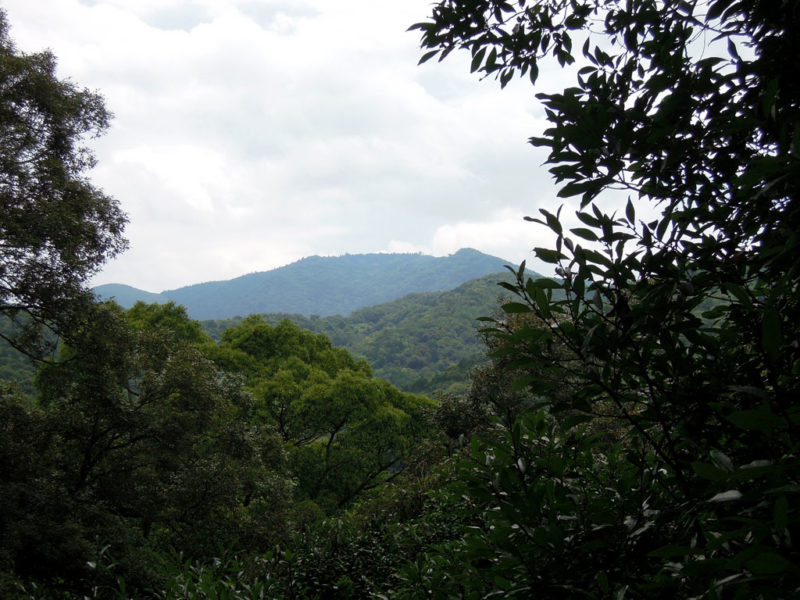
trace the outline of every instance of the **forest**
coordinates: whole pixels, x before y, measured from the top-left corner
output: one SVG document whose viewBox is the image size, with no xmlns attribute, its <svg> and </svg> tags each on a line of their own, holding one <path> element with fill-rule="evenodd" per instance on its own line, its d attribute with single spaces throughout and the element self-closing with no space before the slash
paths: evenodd
<svg viewBox="0 0 800 600">
<path fill-rule="evenodd" d="M 479 327 L 477 319 L 496 310 L 499 301 L 511 294 L 499 288 L 497 283 L 514 281 L 511 273 L 494 274 L 468 281 L 451 290 L 410 294 L 389 302 L 356 310 L 348 315 L 308 316 L 296 313 L 268 313 L 259 315 L 272 326 L 286 319 L 303 329 L 326 335 L 334 345 L 346 349 L 355 357 L 368 360 L 375 377 L 387 380 L 405 391 L 426 394 L 463 392 L 468 388 L 470 369 L 487 360 L 484 346 L 476 332 Z M 0 378 L 16 382 L 24 393 L 33 394 L 37 364 L 0 339 Z M 245 317 L 200 321 L 201 328 L 215 341 L 219 342 L 225 330 L 240 324 Z M 0 331 L 10 331 L 13 322 L 0 317 Z M 162 304 L 172 302 L 165 299 Z"/>
<path fill-rule="evenodd" d="M 511 293 L 499 287 L 497 283 L 514 281 L 511 273 L 493 274 L 465 282 L 452 290 L 411 294 L 393 301 L 357 310 L 346 316 L 336 315 L 321 317 L 289 313 L 263 314 L 263 320 L 274 325 L 286 319 L 305 329 L 326 335 L 334 345 L 347 349 L 355 356 L 368 360 L 376 377 L 386 380 L 406 391 L 432 396 L 437 393 L 462 393 L 468 389 L 471 369 L 488 361 L 484 345 L 477 334 L 479 318 L 496 311 L 503 298 L 510 299 Z M 215 340 L 219 340 L 225 330 L 242 322 L 240 318 L 201 321 L 202 328 Z"/>
<path fill-rule="evenodd" d="M 86 283 L 104 262 L 125 250 L 126 214 L 86 176 L 95 161 L 85 142 L 108 128 L 110 117 L 100 95 L 57 77 L 52 53 L 19 53 L 0 14 L 0 337 L 36 370 L 27 389 L 3 376 L 0 394 L 0 598 L 354 598 L 627 598 L 780 599 L 800 596 L 800 464 L 798 434 L 800 426 L 800 240 L 800 77 L 800 3 L 734 0 L 441 0 L 411 29 L 421 37 L 421 62 L 469 52 L 472 73 L 507 84 L 518 76 L 535 85 L 544 64 L 580 65 L 575 86 L 539 95 L 549 126 L 529 143 L 548 150 L 547 167 L 581 224 L 568 228 L 560 208 L 542 209 L 528 220 L 553 233 L 554 245 L 534 250 L 555 276 L 531 278 L 523 263 L 498 284 L 506 299 L 480 317 L 483 355 L 463 387 L 424 397 L 377 377 L 381 349 L 367 360 L 335 344 L 335 320 L 316 333 L 289 320 L 254 315 L 204 328 L 178 304 L 136 304 L 128 309 L 95 299 Z M 624 189 L 628 201 L 609 213 L 601 194 Z M 364 322 L 380 320 L 382 310 L 365 309 Z"/>
</svg>

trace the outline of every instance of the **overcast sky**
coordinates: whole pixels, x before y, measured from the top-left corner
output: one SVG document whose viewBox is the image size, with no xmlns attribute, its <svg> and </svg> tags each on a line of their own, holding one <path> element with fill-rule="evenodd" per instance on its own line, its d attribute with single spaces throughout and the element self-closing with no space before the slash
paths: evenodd
<svg viewBox="0 0 800 600">
<path fill-rule="evenodd" d="M 560 204 L 541 152 L 526 143 L 544 128 L 543 113 L 528 82 L 517 81 L 501 91 L 498 82 L 469 75 L 469 55 L 452 55 L 444 62 L 419 65 L 419 35 L 406 29 L 429 15 L 430 0 L 0 0 L 8 14 L 12 38 L 23 52 L 51 48 L 59 61 L 59 75 L 103 94 L 115 117 L 107 134 L 92 144 L 100 164 L 90 175 L 96 184 L 118 199 L 131 220 L 126 233 L 131 249 L 105 266 L 92 283 L 124 283 L 155 292 L 204 281 L 225 279 L 281 266 L 307 256 L 373 252 L 420 252 L 441 256 L 469 246 L 516 264 L 526 258 L 534 269 L 547 272 L 530 251 L 545 240 L 543 228 L 523 221 L 523 216 Z M 555 83 L 559 74 L 543 70 L 542 84 Z"/>
</svg>

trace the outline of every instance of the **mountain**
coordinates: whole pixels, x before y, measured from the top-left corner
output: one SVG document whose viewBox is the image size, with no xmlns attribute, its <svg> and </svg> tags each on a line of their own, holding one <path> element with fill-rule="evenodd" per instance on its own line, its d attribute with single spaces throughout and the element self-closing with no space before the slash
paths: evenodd
<svg viewBox="0 0 800 600">
<path fill-rule="evenodd" d="M 149 304 L 155 303 L 164 304 L 171 300 L 163 294 L 151 293 L 128 285 L 120 284 L 106 284 L 94 288 L 93 291 L 103 299 L 109 299 L 113 298 L 119 305 L 125 308 L 129 308 L 134 305 L 137 301 L 142 301 Z"/>
<path fill-rule="evenodd" d="M 405 391 L 430 394 L 436 391 L 457 392 L 466 390 L 470 369 L 485 359 L 485 348 L 478 334 L 478 317 L 496 314 L 501 296 L 507 298 L 511 294 L 498 286 L 498 281 L 512 281 L 511 273 L 504 271 L 468 281 L 451 290 L 436 292 L 413 293 L 389 302 L 359 309 L 347 316 L 308 317 L 296 314 L 265 314 L 263 319 L 274 325 L 286 318 L 302 328 L 327 335 L 334 344 L 345 348 L 356 356 L 366 358 L 377 377 L 388 380 Z M 211 337 L 218 340 L 224 330 L 239 323 L 241 318 L 202 321 L 202 326 Z"/>
<path fill-rule="evenodd" d="M 366 254 L 331 257 L 312 256 L 270 271 L 249 274 L 231 280 L 202 283 L 154 294 L 119 284 L 100 285 L 93 290 L 102 299 L 114 298 L 123 307 L 131 307 L 138 299 L 149 303 L 173 301 L 186 307 L 190 316 L 195 319 L 218 319 L 260 313 L 293 313 L 308 316 L 346 315 L 360 308 L 384 303 L 412 293 L 450 290 L 469 280 L 502 270 L 510 262 L 472 249 L 463 249 L 447 257 L 435 257 L 419 254 Z"/>
</svg>

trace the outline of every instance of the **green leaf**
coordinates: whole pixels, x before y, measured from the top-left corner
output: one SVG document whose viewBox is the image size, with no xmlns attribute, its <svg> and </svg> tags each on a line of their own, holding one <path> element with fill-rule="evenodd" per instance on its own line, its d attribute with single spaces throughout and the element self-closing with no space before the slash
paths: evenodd
<svg viewBox="0 0 800 600">
<path fill-rule="evenodd" d="M 493 70 L 496 64 L 498 52 L 496 47 L 494 47 L 491 52 L 486 62 L 485 66 L 487 70 Z"/>
<path fill-rule="evenodd" d="M 583 258 L 588 262 L 602 265 L 608 268 L 612 268 L 612 262 L 609 258 L 602 254 L 596 251 L 592 250 L 588 250 L 584 248 L 582 251 Z"/>
<path fill-rule="evenodd" d="M 739 60 L 741 59 L 735 44 L 730 38 L 728 41 L 728 52 L 731 57 L 735 60 Z"/>
<path fill-rule="evenodd" d="M 502 305 L 501 307 L 504 312 L 511 314 L 520 314 L 527 313 L 531 312 L 531 308 L 526 304 L 514 302 L 510 302 Z"/>
<path fill-rule="evenodd" d="M 534 288 L 533 298 L 540 313 L 543 318 L 548 319 L 551 317 L 551 313 L 549 300 L 543 290 L 539 288 Z"/>
<path fill-rule="evenodd" d="M 706 15 L 706 19 L 710 21 L 719 18 L 726 8 L 731 4 L 732 0 L 717 0 L 711 3 L 707 11 Z"/>
<path fill-rule="evenodd" d="M 580 237 L 589 241 L 598 241 L 599 239 L 595 233 L 589 229 L 585 228 L 574 228 L 569 231 Z"/>
<path fill-rule="evenodd" d="M 439 50 L 434 50 L 424 53 L 417 64 L 420 65 L 426 62 L 438 54 Z"/>
<path fill-rule="evenodd" d="M 697 461 L 692 463 L 692 467 L 696 474 L 705 479 L 713 481 L 722 481 L 728 478 L 728 473 L 710 464 Z"/>
<path fill-rule="evenodd" d="M 543 248 L 535 248 L 534 251 L 537 257 L 544 262 L 552 264 L 556 264 L 562 259 L 567 258 L 562 253 L 554 250 Z"/>
<path fill-rule="evenodd" d="M 773 521 L 776 532 L 783 534 L 786 530 L 788 523 L 788 518 L 789 506 L 787 497 L 784 495 L 780 495 L 775 502 L 773 512 Z"/>
<path fill-rule="evenodd" d="M 763 317 L 761 330 L 762 338 L 762 344 L 769 358 L 774 361 L 778 359 L 783 341 L 782 335 L 780 314 L 773 308 L 768 308 L 765 312 Z"/>
<path fill-rule="evenodd" d="M 538 78 L 539 72 L 539 68 L 537 63 L 534 61 L 530 63 L 529 81 L 533 84 L 535 84 Z"/>
<path fill-rule="evenodd" d="M 733 412 L 727 416 L 728 420 L 739 428 L 747 430 L 757 430 L 765 433 L 770 434 L 780 427 L 785 427 L 787 424 L 782 417 L 770 411 L 768 407 L 761 407 L 761 408 L 750 410 L 742 410 Z"/>
<path fill-rule="evenodd" d="M 561 198 L 567 198 L 583 194 L 588 191 L 592 190 L 598 186 L 596 182 L 592 181 L 583 181 L 581 182 L 571 182 L 566 184 L 558 191 L 557 196 Z"/>
<path fill-rule="evenodd" d="M 486 52 L 486 47 L 482 47 L 474 54 L 471 63 L 471 72 L 478 70 L 482 63 Z"/>
<path fill-rule="evenodd" d="M 732 490 L 728 490 L 717 494 L 710 498 L 708 502 L 712 502 L 719 503 L 724 502 L 737 501 L 741 499 L 744 495 L 739 491 L 734 489 Z"/>
<path fill-rule="evenodd" d="M 580 221 L 591 227 L 596 228 L 601 227 L 601 221 L 596 217 L 590 214 L 581 211 L 577 211 L 576 215 Z"/>
<path fill-rule="evenodd" d="M 603 595 L 607 595 L 609 591 L 609 584 L 608 579 L 604 571 L 600 571 L 596 573 L 595 579 L 599 588 L 602 591 Z"/>
<path fill-rule="evenodd" d="M 744 563 L 747 568 L 757 575 L 766 575 L 792 571 L 796 571 L 797 567 L 794 562 L 790 561 L 773 551 L 764 551 L 756 555 L 753 559 L 749 560 Z"/>
<path fill-rule="evenodd" d="M 530 137 L 528 141 L 530 144 L 536 147 L 553 146 L 553 140 L 549 138 L 539 137 Z"/>
<path fill-rule="evenodd" d="M 748 307 L 752 305 L 752 300 L 748 292 L 741 286 L 737 284 L 733 283 L 725 283 L 723 286 L 727 293 L 734 296 L 739 302 Z"/>
<path fill-rule="evenodd" d="M 720 469 L 731 474 L 734 470 L 734 466 L 731 460 L 727 455 L 716 449 L 712 449 L 710 452 L 711 459 L 715 466 Z"/>
<path fill-rule="evenodd" d="M 563 230 L 558 216 L 560 213 L 560 207 L 556 215 L 554 215 L 548 211 L 544 209 L 540 209 L 540 213 L 545 217 L 547 226 L 553 231 L 558 234 L 561 234 Z"/>
<path fill-rule="evenodd" d="M 559 289 L 563 287 L 562 283 L 557 282 L 552 279 L 544 277 L 530 280 L 528 289 L 530 294 L 530 285 L 534 286 L 538 288 L 547 290 L 550 289 Z"/>
<path fill-rule="evenodd" d="M 659 239 L 663 240 L 665 234 L 667 229 L 672 223 L 672 215 L 668 212 L 661 220 L 658 224 L 656 230 L 656 234 Z"/>
<path fill-rule="evenodd" d="M 635 209 L 629 196 L 626 207 L 626 217 L 628 221 L 631 225 L 635 225 Z"/>
</svg>

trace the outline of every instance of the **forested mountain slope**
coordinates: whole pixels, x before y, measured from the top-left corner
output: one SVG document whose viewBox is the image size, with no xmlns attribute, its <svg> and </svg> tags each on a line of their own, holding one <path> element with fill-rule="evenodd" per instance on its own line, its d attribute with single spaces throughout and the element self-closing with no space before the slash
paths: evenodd
<svg viewBox="0 0 800 600">
<path fill-rule="evenodd" d="M 448 257 L 436 257 L 419 254 L 366 254 L 331 257 L 313 256 L 270 271 L 253 273 L 230 280 L 202 283 L 154 294 L 115 284 L 98 286 L 93 291 L 103 299 L 113 298 L 127 309 L 139 300 L 150 303 L 173 301 L 186 307 L 190 317 L 197 319 L 218 319 L 260 313 L 294 313 L 304 315 L 346 315 L 360 308 L 394 300 L 410 293 L 449 290 L 466 281 L 502 270 L 508 261 L 470 249 L 463 249 Z"/>
<path fill-rule="evenodd" d="M 485 357 L 485 349 L 478 336 L 478 317 L 492 314 L 497 309 L 498 299 L 505 294 L 497 282 L 511 280 L 508 271 L 495 273 L 463 283 L 453 290 L 410 294 L 393 301 L 360 309 L 347 316 L 308 317 L 298 314 L 276 313 L 264 315 L 265 320 L 274 325 L 286 318 L 305 329 L 328 336 L 334 344 L 345 348 L 355 355 L 366 358 L 377 376 L 391 382 L 404 390 L 428 393 L 447 390 L 454 391 L 465 388 L 469 369 Z M 203 321 L 203 327 L 212 337 L 219 339 L 225 329 L 241 322 L 241 318 Z"/>
<path fill-rule="evenodd" d="M 33 383 L 37 367 L 35 361 L 27 355 L 19 351 L 8 342 L 6 338 L 12 338 L 14 333 L 18 328 L 13 319 L 6 315 L 0 315 L 0 385 L 5 382 L 14 382 L 25 394 L 32 394 L 34 390 Z"/>
</svg>

